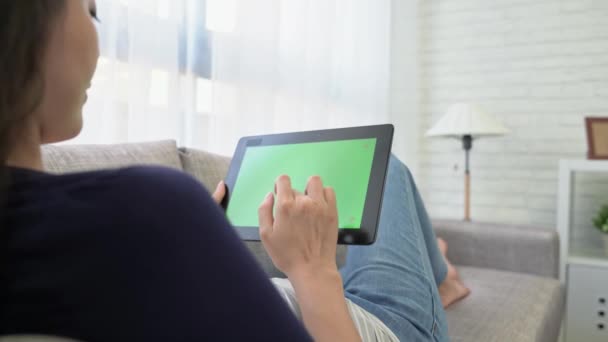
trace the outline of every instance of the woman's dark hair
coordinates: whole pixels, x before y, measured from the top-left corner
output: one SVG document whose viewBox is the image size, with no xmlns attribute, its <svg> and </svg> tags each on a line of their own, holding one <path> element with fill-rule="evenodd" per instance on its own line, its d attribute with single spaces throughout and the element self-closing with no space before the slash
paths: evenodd
<svg viewBox="0 0 608 342">
<path fill-rule="evenodd" d="M 15 139 L 15 128 L 36 109 L 40 102 L 43 94 L 43 81 L 41 71 L 41 63 L 52 23 L 65 6 L 65 0 L 0 0 L 0 189 L 5 190 L 9 183 L 6 162 Z"/>
</svg>

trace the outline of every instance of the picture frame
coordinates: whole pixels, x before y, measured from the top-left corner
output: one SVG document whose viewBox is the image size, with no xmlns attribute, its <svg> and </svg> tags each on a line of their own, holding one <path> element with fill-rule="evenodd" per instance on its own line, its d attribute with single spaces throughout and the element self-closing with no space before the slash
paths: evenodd
<svg viewBox="0 0 608 342">
<path fill-rule="evenodd" d="M 608 159 L 608 117 L 586 117 L 585 119 L 587 136 L 588 152 L 588 159 L 598 160 L 599 159 Z"/>
</svg>

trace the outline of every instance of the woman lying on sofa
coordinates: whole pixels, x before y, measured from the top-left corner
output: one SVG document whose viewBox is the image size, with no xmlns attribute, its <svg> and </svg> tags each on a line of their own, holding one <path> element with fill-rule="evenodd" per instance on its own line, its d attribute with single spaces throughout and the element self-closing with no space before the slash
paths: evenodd
<svg viewBox="0 0 608 342">
<path fill-rule="evenodd" d="M 436 240 L 420 197 L 406 166 L 391 158 L 377 242 L 371 246 L 350 247 L 345 268 L 336 269 L 337 214 L 335 193 L 317 177 L 310 177 L 305 194 L 294 191 L 287 175 L 276 180 L 276 192 L 260 200 L 259 217 L 261 240 L 276 266 L 288 276 L 288 280 L 270 282 L 230 226 L 216 202 L 224 197 L 221 183 L 212 198 L 196 180 L 180 172 L 154 166 L 61 175 L 43 173 L 40 144 L 64 141 L 79 134 L 82 124 L 82 107 L 99 57 L 98 40 L 93 21 L 97 19 L 94 0 L 16 0 L 0 2 L 0 145 L 1 168 L 0 269 L 0 335 L 41 334 L 91 341 L 174 341 L 215 340 L 295 341 L 315 339 L 319 341 L 398 340 L 405 341 L 448 340 L 444 308 L 469 293 L 445 257 L 446 244 Z"/>
</svg>

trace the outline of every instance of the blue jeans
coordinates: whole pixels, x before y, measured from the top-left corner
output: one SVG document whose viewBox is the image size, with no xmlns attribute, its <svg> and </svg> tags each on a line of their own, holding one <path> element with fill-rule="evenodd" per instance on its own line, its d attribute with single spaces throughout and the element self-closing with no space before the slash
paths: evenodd
<svg viewBox="0 0 608 342">
<path fill-rule="evenodd" d="M 391 156 L 385 188 L 381 214 L 376 242 L 370 246 L 349 246 L 345 267 L 340 270 L 343 280 L 346 297 L 380 319 L 402 341 L 449 341 L 445 314 L 437 288 L 447 275 L 447 267 L 439 250 L 431 224 L 422 201 L 410 172 L 396 157 Z"/>
</svg>

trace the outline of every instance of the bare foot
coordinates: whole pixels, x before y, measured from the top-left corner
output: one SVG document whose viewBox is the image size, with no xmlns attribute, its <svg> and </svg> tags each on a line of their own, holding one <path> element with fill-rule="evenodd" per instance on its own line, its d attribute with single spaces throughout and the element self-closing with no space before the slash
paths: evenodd
<svg viewBox="0 0 608 342">
<path fill-rule="evenodd" d="M 437 238 L 437 243 L 446 263 L 448 271 L 446 277 L 439 287 L 439 292 L 442 302 L 443 307 L 445 308 L 469 295 L 470 291 L 462 282 L 456 269 L 449 261 L 446 256 L 448 245 L 442 238 Z"/>
</svg>

